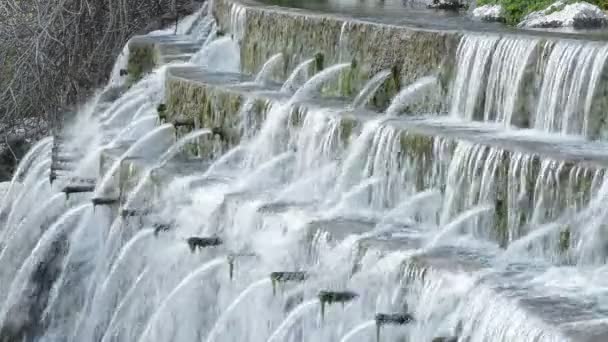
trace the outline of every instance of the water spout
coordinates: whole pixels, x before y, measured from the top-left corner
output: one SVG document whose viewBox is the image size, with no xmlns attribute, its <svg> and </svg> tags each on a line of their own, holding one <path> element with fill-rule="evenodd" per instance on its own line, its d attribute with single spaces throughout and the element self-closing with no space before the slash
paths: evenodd
<svg viewBox="0 0 608 342">
<path fill-rule="evenodd" d="M 449 236 L 461 229 L 463 224 L 470 220 L 494 210 L 494 206 L 477 206 L 466 211 L 456 217 L 450 222 L 441 228 L 441 231 L 433 237 L 433 239 L 428 243 L 427 247 L 432 247 L 437 245 L 448 236 Z"/>
<path fill-rule="evenodd" d="M 164 124 L 151 131 L 142 137 L 135 143 L 116 160 L 105 174 L 96 189 L 96 195 L 100 195 L 105 191 L 108 184 L 111 180 L 114 175 L 118 170 L 123 160 L 127 158 L 135 155 L 141 150 L 149 145 L 151 141 L 155 139 L 160 136 L 168 134 L 173 131 L 173 126 L 170 124 Z"/>
<path fill-rule="evenodd" d="M 376 74 L 373 78 L 368 81 L 353 101 L 351 105 L 353 109 L 358 109 L 366 105 L 369 101 L 375 94 L 379 88 L 386 80 L 391 74 L 391 70 L 383 70 Z"/>
<path fill-rule="evenodd" d="M 158 167 L 162 167 L 174 157 L 184 145 L 191 142 L 191 141 L 204 135 L 207 135 L 213 133 L 208 129 L 200 129 L 189 133 L 181 138 L 176 142 L 162 155 L 158 158 L 159 162 L 158 163 Z"/>
<path fill-rule="evenodd" d="M 386 116 L 397 116 L 407 107 L 412 104 L 422 96 L 426 94 L 427 91 L 437 84 L 437 78 L 433 76 L 428 76 L 418 79 L 417 81 L 403 89 L 394 97 L 386 112 Z"/>
<path fill-rule="evenodd" d="M 217 320 L 213 327 L 210 331 L 206 339 L 206 342 L 214 342 L 216 339 L 220 331 L 224 326 L 227 320 L 231 314 L 247 296 L 251 293 L 256 289 L 270 283 L 270 279 L 265 278 L 255 282 L 248 286 L 245 290 L 241 292 L 233 302 L 225 309 Z"/>
<path fill-rule="evenodd" d="M 291 312 L 273 333 L 266 341 L 269 342 L 281 341 L 284 335 L 288 330 L 291 326 L 291 325 L 295 323 L 298 318 L 312 308 L 317 305 L 317 299 L 313 300 L 310 300 L 299 305 Z"/>
<path fill-rule="evenodd" d="M 311 67 L 312 63 L 314 63 L 316 59 L 312 58 L 307 60 L 306 60 L 298 65 L 284 83 L 281 89 L 282 92 L 294 92 L 305 83 L 308 78 L 308 73 L 307 69 Z"/>
<path fill-rule="evenodd" d="M 6 322 L 7 316 L 10 309 L 21 297 L 24 290 L 29 284 L 28 278 L 29 278 L 43 258 L 50 250 L 53 246 L 53 243 L 64 234 L 69 234 L 75 225 L 66 224 L 69 220 L 78 215 L 86 209 L 91 207 L 88 203 L 79 206 L 68 211 L 63 215 L 46 231 L 20 269 L 12 282 L 5 298 L 0 315 L 0 327 Z"/>
<path fill-rule="evenodd" d="M 282 53 L 278 53 L 269 58 L 262 67 L 255 78 L 254 82 L 258 84 L 262 84 L 266 83 L 275 71 L 284 61 L 283 55 Z"/>
<path fill-rule="evenodd" d="M 190 63 L 198 65 L 209 71 L 226 72 L 238 73 L 240 69 L 240 51 L 238 45 L 229 37 L 223 37 L 213 41 L 204 47 L 191 58 Z"/>
<path fill-rule="evenodd" d="M 121 317 L 121 315 L 127 306 L 134 296 L 142 281 L 145 279 L 149 272 L 147 268 L 142 271 L 133 284 L 129 290 L 125 293 L 124 297 L 115 309 L 112 315 L 105 331 L 101 339 L 101 342 L 107 342 L 114 330 L 116 325 Z"/>
<path fill-rule="evenodd" d="M 148 336 L 151 332 L 151 330 L 165 312 L 174 299 L 188 286 L 200 277 L 205 275 L 209 271 L 223 264 L 224 260 L 223 258 L 215 258 L 196 269 L 186 276 L 167 296 L 160 304 L 157 309 L 148 321 L 143 331 L 138 340 L 140 342 L 147 341 Z"/>
<path fill-rule="evenodd" d="M 343 63 L 334 65 L 318 73 L 310 79 L 301 87 L 297 90 L 289 102 L 294 103 L 303 101 L 308 99 L 318 92 L 322 86 L 333 79 L 338 76 L 341 72 L 350 67 L 350 63 Z"/>
<path fill-rule="evenodd" d="M 375 320 L 371 320 L 362 323 L 353 328 L 340 339 L 340 342 L 348 342 L 358 334 L 363 331 L 370 328 L 375 326 L 376 322 Z"/>
<path fill-rule="evenodd" d="M 28 170 L 33 163 L 38 157 L 44 153 L 43 151 L 47 149 L 51 145 L 53 141 L 53 137 L 46 137 L 34 145 L 25 155 L 20 162 L 17 168 L 12 177 L 9 187 L 2 200 L 2 208 L 0 212 L 4 212 L 7 204 L 7 199 L 11 198 L 13 194 L 13 190 L 15 183 L 21 179 L 22 177 Z"/>
</svg>

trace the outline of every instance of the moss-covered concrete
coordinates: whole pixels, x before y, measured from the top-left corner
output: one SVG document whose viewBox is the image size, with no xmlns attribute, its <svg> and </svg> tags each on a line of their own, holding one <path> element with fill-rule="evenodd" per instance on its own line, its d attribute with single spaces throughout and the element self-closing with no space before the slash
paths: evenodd
<svg viewBox="0 0 608 342">
<path fill-rule="evenodd" d="M 127 67 L 128 77 L 128 84 L 133 84 L 142 78 L 145 74 L 150 72 L 157 67 L 175 61 L 188 61 L 192 55 L 200 49 L 200 43 L 191 41 L 186 37 L 170 35 L 172 36 L 137 36 L 132 38 L 128 43 L 129 49 L 129 55 Z"/>
<path fill-rule="evenodd" d="M 128 83 L 132 84 L 138 81 L 147 73 L 153 70 L 158 64 L 159 57 L 156 50 L 154 41 L 147 39 L 136 37 L 129 42 L 129 55 L 127 67 L 128 77 Z"/>
<path fill-rule="evenodd" d="M 482 219 L 486 227 L 493 227 L 482 234 L 504 246 L 526 233 L 527 226 L 534 219 L 536 223 L 546 222 L 561 215 L 566 208 L 582 208 L 591 196 L 592 181 L 598 172 L 603 172 L 603 167 L 585 160 L 577 161 L 567 154 L 540 154 L 532 150 L 526 152 L 525 147 L 489 141 L 481 144 L 475 135 L 453 136 L 415 125 L 409 126 L 396 122 L 395 142 L 400 148 L 396 163 L 401 170 L 402 181 L 408 188 L 402 190 L 417 192 L 432 188 L 439 189 L 448 195 L 451 191 L 455 200 L 448 203 L 446 221 L 476 205 L 490 205 L 494 207 L 493 215 L 485 215 Z M 243 107 L 249 107 L 248 113 L 258 122 L 263 122 L 275 98 L 267 93 L 255 93 L 228 85 L 216 85 L 170 76 L 167 82 L 167 121 L 176 116 L 194 118 L 196 128 L 212 128 L 218 132 L 227 148 L 238 144 L 242 135 L 241 124 Z M 345 109 L 343 113 L 336 113 L 341 119 L 338 139 L 347 146 L 373 114 L 360 116 Z M 289 124 L 294 127 L 301 126 L 309 109 L 320 105 L 318 100 L 313 104 L 301 103 L 291 109 Z M 206 151 L 203 157 L 211 157 L 213 143 L 207 140 L 199 142 L 199 151 Z"/>
<path fill-rule="evenodd" d="M 451 70 L 449 63 L 453 62 L 460 34 L 453 32 L 418 30 L 411 28 L 348 20 L 342 18 L 260 6 L 234 5 L 235 0 L 216 0 L 214 4 L 214 13 L 223 31 L 231 31 L 233 6 L 240 6 L 245 9 L 244 32 L 241 42 L 241 59 L 243 71 L 249 73 L 257 72 L 265 61 L 274 54 L 280 52 L 284 54 L 286 63 L 285 72 L 279 78 L 284 79 L 297 64 L 322 52 L 325 66 L 340 62 L 353 64 L 354 68 L 343 72 L 341 79 L 333 88 L 343 95 L 351 95 L 376 73 L 382 70 L 392 70 L 392 76 L 379 90 L 371 102 L 378 107 L 384 108 L 401 87 L 431 73 Z"/>
<path fill-rule="evenodd" d="M 242 94 L 228 91 L 220 91 L 216 88 L 207 86 L 203 84 L 169 77 L 166 88 L 167 110 L 166 116 L 168 121 L 178 116 L 194 119 L 195 128 L 206 128 L 214 130 L 215 134 L 211 137 L 202 137 L 199 142 L 199 150 L 197 154 L 202 157 L 213 158 L 214 141 L 218 139 L 225 149 L 237 145 L 240 139 L 240 122 L 239 113 L 243 99 Z M 256 104 L 255 109 L 262 108 L 262 104 Z M 184 129 L 181 134 L 187 133 Z"/>
</svg>

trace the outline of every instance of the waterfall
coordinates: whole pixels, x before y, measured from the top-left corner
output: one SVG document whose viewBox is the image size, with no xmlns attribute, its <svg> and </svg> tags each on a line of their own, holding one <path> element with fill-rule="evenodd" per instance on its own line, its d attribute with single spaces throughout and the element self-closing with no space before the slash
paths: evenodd
<svg viewBox="0 0 608 342">
<path fill-rule="evenodd" d="M 571 43 L 566 41 L 553 44 L 546 43 L 544 49 L 551 50 L 543 72 L 545 76 L 542 82 L 534 127 L 545 131 L 557 131 L 567 134 L 574 134 L 587 135 L 589 129 L 588 122 L 598 77 L 602 71 L 608 55 L 608 47 L 598 44 L 588 44 L 584 45 Z"/>
<path fill-rule="evenodd" d="M 365 58 L 352 63 L 350 59 L 361 55 L 350 46 L 365 38 L 362 21 L 347 21 L 331 27 L 326 62 L 336 62 L 313 76 L 308 46 L 275 46 L 252 35 L 264 12 L 275 7 L 223 3 L 209 4 L 177 25 L 180 41 L 199 49 L 188 64 L 161 65 L 113 99 L 95 95 L 64 128 L 35 145 L 21 162 L 12 179 L 0 212 L 0 338 L 12 341 L 286 341 L 355 342 L 377 338 L 390 341 L 570 341 L 605 332 L 606 256 L 607 145 L 600 139 L 607 49 L 603 42 L 553 39 L 553 35 L 466 33 L 460 38 L 451 82 L 443 82 L 437 71 L 404 64 L 406 80 L 387 108 L 374 111 L 366 105 L 389 76 L 390 63 L 369 69 Z M 352 66 L 354 71 L 377 72 L 353 98 L 335 97 L 336 81 Z M 417 104 L 448 91 L 449 115 L 421 112 Z M 124 48 L 105 90 L 126 84 L 119 71 L 127 66 L 129 48 Z M 179 115 L 193 120 L 192 127 L 161 122 L 157 110 L 170 123 Z M 174 39 L 157 32 L 147 38 L 174 47 Z M 289 75 L 282 85 L 272 82 L 282 64 Z M 258 70 L 253 83 L 248 75 L 242 70 Z"/>
<path fill-rule="evenodd" d="M 257 83 L 262 83 L 267 82 L 272 75 L 272 73 L 276 71 L 276 68 L 280 65 L 284 58 L 282 53 L 274 55 L 268 59 L 256 76 L 254 81 Z"/>
<path fill-rule="evenodd" d="M 491 61 L 492 53 L 499 39 L 495 36 L 482 36 L 468 35 L 463 37 L 458 47 L 457 54 L 457 73 L 455 78 L 451 87 L 451 114 L 470 120 L 472 120 L 479 105 L 479 97 L 482 93 L 485 82 L 486 70 Z"/>
<path fill-rule="evenodd" d="M 518 37 L 504 37 L 472 35 L 466 35 L 460 42 L 457 53 L 457 74 L 451 86 L 451 114 L 469 120 L 478 120 L 502 122 L 508 127 L 514 125 L 534 128 L 545 131 L 587 136 L 595 136 L 597 132 L 590 122 L 598 109 L 594 108 L 596 93 L 608 54 L 608 48 L 600 43 L 585 43 L 565 40 L 557 42 L 549 41 L 542 43 L 539 39 Z M 538 93 L 533 88 L 534 84 L 540 84 Z"/>
</svg>

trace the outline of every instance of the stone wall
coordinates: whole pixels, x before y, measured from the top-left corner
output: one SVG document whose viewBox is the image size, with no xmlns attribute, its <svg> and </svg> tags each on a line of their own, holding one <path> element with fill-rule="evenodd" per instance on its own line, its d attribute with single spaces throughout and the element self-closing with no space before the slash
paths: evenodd
<svg viewBox="0 0 608 342">
<path fill-rule="evenodd" d="M 351 70 L 343 73 L 340 82 L 336 86 L 340 94 L 349 96 L 360 89 L 364 83 L 380 70 L 391 70 L 391 77 L 378 92 L 371 103 L 384 108 L 396 92 L 404 85 L 410 84 L 419 78 L 431 74 L 438 74 L 443 82 L 442 89 L 443 95 L 447 95 L 447 85 L 460 34 L 455 32 L 425 30 L 349 20 L 328 15 L 319 15 L 297 11 L 255 6 L 233 5 L 233 0 L 215 0 L 214 5 L 214 13 L 222 30 L 234 31 L 236 8 L 245 8 L 244 33 L 241 38 L 241 60 L 243 71 L 247 73 L 256 73 L 270 56 L 282 52 L 286 58 L 287 63 L 282 74 L 276 75 L 278 79 L 285 79 L 297 64 L 317 54 L 322 54 L 325 66 L 341 62 L 352 64 Z"/>
</svg>

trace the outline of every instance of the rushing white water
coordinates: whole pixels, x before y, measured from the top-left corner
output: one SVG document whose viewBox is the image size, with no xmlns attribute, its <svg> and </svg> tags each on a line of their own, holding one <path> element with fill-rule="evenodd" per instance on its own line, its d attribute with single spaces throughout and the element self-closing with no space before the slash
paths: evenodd
<svg viewBox="0 0 608 342">
<path fill-rule="evenodd" d="M 268 81 L 272 75 L 283 62 L 284 64 L 284 58 L 282 53 L 278 53 L 270 57 L 264 64 L 258 73 L 255 78 L 255 83 L 262 84 Z"/>
<path fill-rule="evenodd" d="M 2 201 L 2 211 L 4 211 L 6 207 L 7 203 L 7 198 L 10 198 L 13 194 L 15 183 L 21 181 L 22 176 L 26 173 L 29 168 L 33 167 L 34 161 L 38 159 L 40 155 L 44 153 L 44 150 L 48 148 L 52 143 L 53 140 L 52 137 L 48 137 L 41 140 L 32 147 L 26 154 L 21 161 L 16 169 L 12 178 L 8 189 Z"/>
<path fill-rule="evenodd" d="M 448 236 L 456 232 L 461 229 L 464 224 L 468 221 L 482 214 L 493 210 L 494 208 L 490 206 L 482 206 L 473 208 L 464 212 L 459 216 L 455 218 L 449 223 L 444 226 L 438 234 L 434 236 L 432 241 L 428 243 L 430 247 L 435 246 Z"/>
<path fill-rule="evenodd" d="M 386 80 L 391 74 L 390 70 L 383 70 L 378 73 L 372 78 L 366 84 L 359 93 L 353 101 L 351 106 L 354 108 L 359 108 L 366 105 L 376 92 L 379 88 Z"/>
<path fill-rule="evenodd" d="M 458 64 L 456 77 L 451 88 L 451 114 L 470 120 L 496 121 L 504 123 L 507 127 L 514 126 L 533 127 L 540 130 L 587 136 L 595 136 L 599 133 L 595 125 L 597 113 L 603 105 L 596 101 L 598 86 L 608 55 L 608 48 L 603 44 L 565 40 L 556 42 L 551 40 L 541 44 L 539 39 L 533 39 L 522 37 L 502 37 L 482 35 L 473 35 L 462 38 L 457 53 Z M 532 89 L 534 84 L 539 84 L 539 90 Z"/>
<path fill-rule="evenodd" d="M 318 301 L 315 299 L 303 303 L 296 307 L 285 319 L 267 340 L 267 342 L 276 342 L 277 340 L 281 340 L 288 330 L 295 322 L 300 316 L 307 313 L 307 311 L 313 308 L 318 305 Z"/>
<path fill-rule="evenodd" d="M 147 133 L 147 134 L 142 137 L 118 158 L 107 171 L 97 187 L 97 193 L 102 194 L 106 189 L 107 184 L 118 170 L 121 164 L 124 159 L 136 155 L 146 149 L 148 149 L 148 144 L 155 139 L 158 140 L 162 136 L 170 136 L 174 129 L 171 124 L 164 124 Z"/>
<path fill-rule="evenodd" d="M 252 284 L 239 294 L 239 296 L 231 303 L 217 320 L 213 327 L 206 338 L 206 342 L 212 342 L 216 340 L 219 333 L 221 329 L 225 329 L 226 320 L 228 319 L 233 312 L 241 303 L 248 295 L 256 289 L 262 286 L 266 286 L 271 283 L 270 278 L 264 278 Z"/>
<path fill-rule="evenodd" d="M 392 101 L 390 105 L 386 111 L 387 116 L 394 116 L 399 114 L 409 105 L 415 103 L 419 98 L 423 92 L 427 91 L 437 83 L 437 78 L 433 76 L 428 76 L 419 79 L 419 80 L 401 90 Z"/>
<path fill-rule="evenodd" d="M 28 278 L 31 277 L 35 269 L 47 253 L 51 253 L 56 239 L 64 239 L 63 234 L 69 234 L 74 225 L 66 224 L 71 218 L 90 207 L 90 204 L 84 204 L 67 212 L 50 227 L 40 239 L 28 258 L 24 262 L 20 269 L 12 281 L 9 289 L 6 293 L 6 296 L 0 312 L 0 322 L 6 324 L 8 319 L 14 319 L 14 317 L 7 318 L 10 309 L 15 305 L 16 301 L 21 298 L 22 292 L 27 290 L 28 286 L 31 286 Z M 54 253 L 61 253 L 59 251 Z"/>
<path fill-rule="evenodd" d="M 240 55 L 238 45 L 229 37 L 221 37 L 202 47 L 202 49 L 191 57 L 190 62 L 211 71 L 230 72 L 238 72 L 240 69 Z"/>
<path fill-rule="evenodd" d="M 543 79 L 539 96 L 539 100 L 534 127 L 549 131 L 560 131 L 564 133 L 587 135 L 592 127 L 589 127 L 591 104 L 595 95 L 595 88 L 608 56 L 608 48 L 600 44 L 588 44 L 584 45 L 574 44 L 565 41 L 544 47 L 551 50 L 546 64 L 544 74 L 548 75 Z"/>
<path fill-rule="evenodd" d="M 524 123 L 520 109 L 536 113 L 536 104 L 530 106 L 529 82 L 534 79 L 546 96 L 536 102 L 557 100 L 557 105 L 534 117 L 548 125 L 536 128 L 591 136 L 602 76 L 605 48 L 600 44 L 565 42 L 541 44 L 533 38 L 465 35 L 461 42 L 450 98 L 453 118 L 398 117 L 399 113 L 416 111 L 417 102 L 440 88 L 436 76 L 424 77 L 403 88 L 382 116 L 372 117 L 362 108 L 391 73 L 383 71 L 364 85 L 350 107 L 326 105 L 325 92 L 351 64 L 333 65 L 309 79 L 312 58 L 298 65 L 281 88 L 266 99 L 244 90 L 241 108 L 211 108 L 213 118 L 229 129 L 236 128 L 237 140 L 223 141 L 212 127 L 196 128 L 177 139 L 172 125 L 159 125 L 154 108 L 167 102 L 164 65 L 113 101 L 93 99 L 50 150 L 50 137 L 36 145 L 20 165 L 11 185 L 13 194 L 3 200 L 0 263 L 0 340 L 16 341 L 271 341 L 365 342 L 372 337 L 376 314 L 393 314 L 393 320 L 382 325 L 381 341 L 576 341 L 594 328 L 602 332 L 606 315 L 605 218 L 608 187 L 602 166 L 560 160 L 561 152 L 575 145 L 573 155 L 588 153 L 587 140 L 518 130 Z M 215 21 L 201 11 L 177 27 L 199 43 L 211 35 L 189 66 L 200 65 L 223 80 L 221 73 L 241 70 L 239 45 L 251 27 L 244 6 L 232 5 L 228 30 L 233 36 L 214 40 Z M 91 211 L 91 194 L 71 194 L 67 200 L 61 190 L 95 183 L 97 197 L 119 200 Z M 67 157 L 71 164 L 51 188 L 46 177 L 51 163 Z M 280 64 L 285 56 L 276 53 L 259 71 L 257 91 Z M 204 147 L 211 140 L 224 145 L 209 160 L 190 151 L 189 144 Z M 345 23 L 339 39 L 339 58 L 347 60 L 350 24 Z M 215 116 L 231 109 L 238 123 Z M 506 124 L 471 123 L 466 120 L 495 121 Z M 537 151 L 533 139 L 546 139 Z M 270 274 L 280 291 L 272 291 Z M 545 62 L 536 61 L 543 47 Z M 399 322 L 399 317 L 414 317 L 410 322 Z M 114 68 L 125 67 L 121 57 Z M 556 149 L 546 157 L 547 145 Z M 115 78 L 108 86 L 122 84 Z"/>
<path fill-rule="evenodd" d="M 180 294 L 182 290 L 210 270 L 223 264 L 224 260 L 220 258 L 217 258 L 206 263 L 193 271 L 176 286 L 166 297 L 161 303 L 146 325 L 138 341 L 147 341 L 147 340 L 151 331 L 162 315 L 166 313 L 165 311 L 174 298 Z"/>
<path fill-rule="evenodd" d="M 347 62 L 342 64 L 338 64 L 325 69 L 315 75 L 310 79 L 301 87 L 296 91 L 292 98 L 292 102 L 297 102 L 305 100 L 309 98 L 319 91 L 322 86 L 333 79 L 341 72 L 351 66 Z"/>
<path fill-rule="evenodd" d="M 345 335 L 340 340 L 340 342 L 347 342 L 354 338 L 356 336 L 363 331 L 375 326 L 376 325 L 376 321 L 375 320 L 372 320 L 362 323 L 354 328 Z"/>
<path fill-rule="evenodd" d="M 457 68 L 458 72 L 451 88 L 451 94 L 452 102 L 450 111 L 453 115 L 457 115 L 472 120 L 478 106 L 479 96 L 483 88 L 483 79 L 486 75 L 485 70 L 490 62 L 493 49 L 499 38 L 496 36 L 472 35 L 463 37 L 458 48 L 457 55 L 458 64 Z"/>
<path fill-rule="evenodd" d="M 284 83 L 280 91 L 287 92 L 292 92 L 296 90 L 308 80 L 309 73 L 308 70 L 314 62 L 314 58 L 305 60 L 301 63 L 293 70 L 291 74 Z"/>
</svg>

